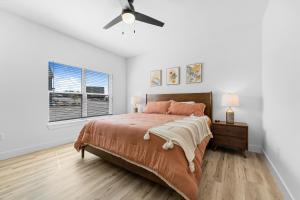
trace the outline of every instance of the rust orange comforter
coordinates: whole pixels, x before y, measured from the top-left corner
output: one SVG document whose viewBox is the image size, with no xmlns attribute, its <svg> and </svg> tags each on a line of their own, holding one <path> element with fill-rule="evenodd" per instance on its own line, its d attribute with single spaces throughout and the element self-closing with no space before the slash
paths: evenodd
<svg viewBox="0 0 300 200">
<path fill-rule="evenodd" d="M 156 174 L 166 182 L 173 189 L 186 199 L 194 200 L 197 199 L 200 177 L 202 172 L 201 168 L 203 155 L 210 138 L 208 137 L 199 145 L 195 153 L 196 156 L 194 161 L 195 165 L 195 172 L 191 173 L 189 169 L 187 161 L 183 151 L 179 146 L 175 145 L 173 149 L 169 150 L 161 149 L 165 141 L 161 138 L 155 135 L 151 135 L 151 140 L 144 140 L 143 137 L 145 133 L 149 128 L 160 125 L 178 119 L 182 118 L 185 116 L 171 115 L 156 114 L 134 113 L 126 114 L 102 118 L 98 120 L 88 122 L 82 129 L 78 138 L 74 145 L 75 149 L 79 151 L 81 147 L 87 144 L 97 147 L 120 157 L 128 161 L 128 160 Z"/>
</svg>

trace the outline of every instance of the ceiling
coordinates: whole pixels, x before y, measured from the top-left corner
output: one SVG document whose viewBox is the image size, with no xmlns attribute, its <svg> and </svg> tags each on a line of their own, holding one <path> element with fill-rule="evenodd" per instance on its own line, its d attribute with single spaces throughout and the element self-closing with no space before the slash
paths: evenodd
<svg viewBox="0 0 300 200">
<path fill-rule="evenodd" d="M 121 23 L 108 30 L 101 28 L 121 13 L 121 8 L 119 0 L 0 0 L 0 8 L 23 17 L 27 19 L 43 25 L 72 37 L 127 58 L 143 54 L 154 51 L 162 45 L 174 45 L 174 42 L 184 40 L 188 37 L 192 37 L 196 39 L 201 36 L 202 31 L 217 31 L 235 25 L 242 24 L 256 20 L 261 20 L 262 0 L 167 0 L 135 0 L 134 5 L 137 11 L 153 17 L 166 23 L 165 27 L 161 28 L 145 24 L 141 22 L 137 22 L 132 26 Z M 133 32 L 134 28 L 136 31 L 135 35 Z M 124 36 L 121 32 L 125 32 Z"/>
</svg>

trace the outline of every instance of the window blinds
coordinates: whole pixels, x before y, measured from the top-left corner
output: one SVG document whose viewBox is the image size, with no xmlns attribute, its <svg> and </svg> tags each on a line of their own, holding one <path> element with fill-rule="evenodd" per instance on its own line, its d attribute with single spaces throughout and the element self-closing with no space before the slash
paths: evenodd
<svg viewBox="0 0 300 200">
<path fill-rule="evenodd" d="M 69 66 L 49 61 L 48 72 L 49 107 L 49 121 L 52 122 L 64 120 L 75 119 L 87 117 L 91 117 L 105 115 L 112 113 L 111 75 L 102 72 L 98 72 L 77 67 Z"/>
<path fill-rule="evenodd" d="M 109 75 L 105 73 L 88 70 L 86 70 L 86 82 L 87 104 L 87 116 L 90 117 L 109 114 L 109 91 L 108 93 L 109 86 L 108 88 L 109 82 Z"/>
</svg>

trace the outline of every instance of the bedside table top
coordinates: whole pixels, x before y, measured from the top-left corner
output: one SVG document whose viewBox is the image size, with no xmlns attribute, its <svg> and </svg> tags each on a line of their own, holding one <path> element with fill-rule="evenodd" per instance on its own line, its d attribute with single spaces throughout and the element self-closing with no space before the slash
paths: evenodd
<svg viewBox="0 0 300 200">
<path fill-rule="evenodd" d="M 244 127 L 248 127 L 248 124 L 246 123 L 240 122 L 236 122 L 233 124 L 225 123 L 227 122 L 223 121 L 217 122 L 213 121 L 213 125 L 229 126 L 233 126 Z"/>
</svg>

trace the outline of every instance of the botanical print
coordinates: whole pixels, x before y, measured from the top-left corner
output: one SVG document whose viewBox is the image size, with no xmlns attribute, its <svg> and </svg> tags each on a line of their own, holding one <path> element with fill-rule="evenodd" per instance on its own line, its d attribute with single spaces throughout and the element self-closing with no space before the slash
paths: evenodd
<svg viewBox="0 0 300 200">
<path fill-rule="evenodd" d="M 186 70 L 186 82 L 189 83 L 201 83 L 202 81 L 202 64 L 198 64 L 200 63 L 196 64 L 187 65 Z"/>
<path fill-rule="evenodd" d="M 179 84 L 180 76 L 179 69 L 181 68 L 177 67 L 173 67 L 175 68 L 168 68 L 167 71 L 167 84 L 170 85 L 175 85 Z"/>
<path fill-rule="evenodd" d="M 161 78 L 162 70 L 153 70 L 155 71 L 151 71 L 150 74 L 150 83 L 151 87 L 160 86 L 162 85 L 162 80 Z"/>
</svg>

